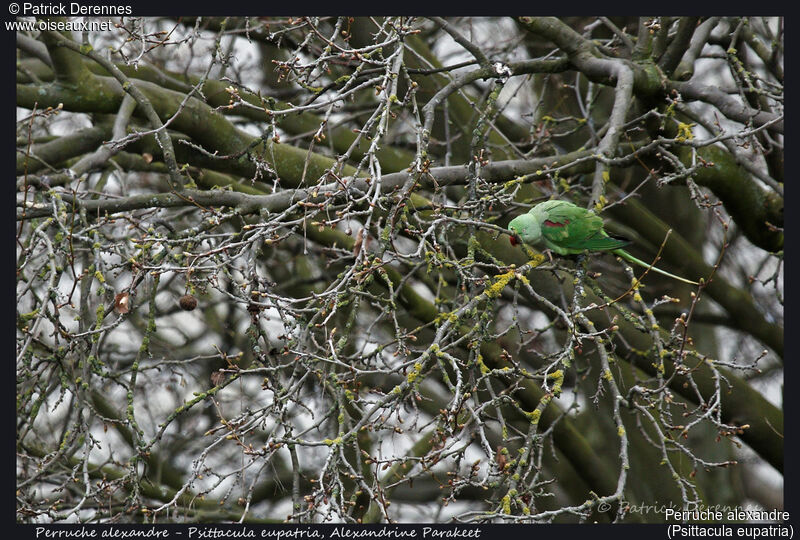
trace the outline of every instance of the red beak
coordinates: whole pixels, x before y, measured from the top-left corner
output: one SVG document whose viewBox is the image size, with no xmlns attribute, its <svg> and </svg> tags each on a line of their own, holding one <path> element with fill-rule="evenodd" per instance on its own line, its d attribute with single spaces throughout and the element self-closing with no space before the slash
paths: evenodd
<svg viewBox="0 0 800 540">
<path fill-rule="evenodd" d="M 510 242 L 512 246 L 515 246 L 519 244 L 519 242 L 516 237 L 516 236 L 513 235 L 509 237 Z"/>
</svg>

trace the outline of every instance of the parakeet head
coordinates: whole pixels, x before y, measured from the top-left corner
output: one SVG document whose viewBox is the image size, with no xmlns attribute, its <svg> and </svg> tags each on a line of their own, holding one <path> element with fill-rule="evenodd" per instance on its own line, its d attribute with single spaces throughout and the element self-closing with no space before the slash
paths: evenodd
<svg viewBox="0 0 800 540">
<path fill-rule="evenodd" d="M 515 217 L 509 224 L 508 228 L 524 242 L 530 244 L 536 243 L 541 238 L 541 228 L 539 223 L 533 215 L 528 213 Z M 516 245 L 516 240 L 512 235 L 511 240 L 512 245 Z"/>
</svg>

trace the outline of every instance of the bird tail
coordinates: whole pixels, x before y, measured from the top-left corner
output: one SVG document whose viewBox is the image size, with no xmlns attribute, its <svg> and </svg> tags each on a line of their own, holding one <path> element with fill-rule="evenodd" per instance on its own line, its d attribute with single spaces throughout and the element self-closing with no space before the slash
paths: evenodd
<svg viewBox="0 0 800 540">
<path fill-rule="evenodd" d="M 691 285 L 698 285 L 698 282 L 692 281 L 673 274 L 669 273 L 643 261 L 638 259 L 623 249 L 617 249 L 612 252 L 628 261 L 663 275 Z"/>
</svg>

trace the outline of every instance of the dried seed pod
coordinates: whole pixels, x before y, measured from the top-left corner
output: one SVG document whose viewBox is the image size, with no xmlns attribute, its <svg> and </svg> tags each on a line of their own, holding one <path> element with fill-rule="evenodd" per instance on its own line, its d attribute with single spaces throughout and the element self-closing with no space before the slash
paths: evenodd
<svg viewBox="0 0 800 540">
<path fill-rule="evenodd" d="M 358 231 L 354 244 L 353 249 L 353 255 L 357 257 L 362 248 L 363 240 L 364 240 L 365 232 L 364 227 Z"/>
<path fill-rule="evenodd" d="M 196 298 L 190 294 L 186 294 L 179 299 L 179 304 L 181 308 L 186 311 L 191 311 L 196 308 L 198 303 Z"/>
<path fill-rule="evenodd" d="M 504 471 L 508 462 L 507 456 L 503 453 L 504 448 L 500 445 L 497 446 L 497 451 L 495 455 L 496 462 L 500 471 Z"/>
<path fill-rule="evenodd" d="M 114 305 L 114 311 L 120 314 L 124 314 L 130 312 L 130 294 L 127 292 L 121 292 L 116 295 Z"/>
<path fill-rule="evenodd" d="M 258 324 L 258 317 L 263 308 L 256 303 L 252 301 L 248 303 L 247 310 L 251 317 L 253 324 Z"/>
<path fill-rule="evenodd" d="M 222 370 L 218 370 L 213 372 L 210 377 L 211 383 L 215 386 L 219 386 L 225 380 L 226 376 Z"/>
</svg>

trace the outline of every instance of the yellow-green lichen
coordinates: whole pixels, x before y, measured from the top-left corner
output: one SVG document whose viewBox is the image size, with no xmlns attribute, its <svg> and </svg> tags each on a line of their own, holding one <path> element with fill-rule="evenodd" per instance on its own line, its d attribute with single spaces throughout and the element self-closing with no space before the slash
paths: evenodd
<svg viewBox="0 0 800 540">
<path fill-rule="evenodd" d="M 501 295 L 502 291 L 515 276 L 517 272 L 513 269 L 505 273 L 496 276 L 496 280 L 485 291 L 485 295 L 490 298 L 496 298 Z"/>
<path fill-rule="evenodd" d="M 687 124 L 679 121 L 678 126 L 678 133 L 675 140 L 682 142 L 693 139 L 693 133 L 692 129 L 694 124 Z"/>
</svg>

